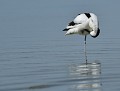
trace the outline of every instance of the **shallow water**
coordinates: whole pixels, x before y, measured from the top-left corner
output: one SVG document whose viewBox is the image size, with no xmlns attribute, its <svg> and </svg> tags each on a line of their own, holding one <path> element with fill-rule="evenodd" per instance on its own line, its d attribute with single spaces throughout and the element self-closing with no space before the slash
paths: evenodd
<svg viewBox="0 0 120 91">
<path fill-rule="evenodd" d="M 46 5 L 46 0 L 42 1 L 21 1 L 23 0 L 17 1 L 9 0 L 7 1 L 1 1 L 1 6 L 0 11 L 1 9 L 0 21 L 1 19 L 0 26 L 0 70 L 0 91 L 119 91 L 120 89 L 120 65 L 119 67 L 120 61 L 120 38 L 118 29 L 119 25 L 118 20 L 119 14 L 114 15 L 113 13 L 117 13 L 114 9 L 117 9 L 119 5 L 115 1 L 116 5 L 110 9 L 105 4 L 111 6 L 113 2 L 108 3 L 103 1 L 96 1 L 89 4 L 84 1 L 80 1 L 76 3 L 72 1 L 70 2 L 64 2 L 63 0 L 59 1 L 50 2 Z M 76 35 L 72 36 L 64 36 L 64 32 L 62 31 L 67 23 L 74 18 L 75 14 L 79 12 L 83 12 L 84 11 L 91 11 L 96 12 L 99 17 L 100 22 L 100 26 L 101 32 L 98 38 L 91 38 L 89 35 L 87 38 L 87 52 L 88 66 L 85 65 L 84 50 L 84 37 Z M 98 6 L 102 3 L 102 9 Z M 87 5 L 86 7 L 77 8 L 80 6 L 84 6 Z M 112 16 L 113 14 L 115 17 L 111 19 Z M 112 22 L 109 22 L 110 18 Z M 113 24 L 116 27 L 112 27 Z"/>
</svg>

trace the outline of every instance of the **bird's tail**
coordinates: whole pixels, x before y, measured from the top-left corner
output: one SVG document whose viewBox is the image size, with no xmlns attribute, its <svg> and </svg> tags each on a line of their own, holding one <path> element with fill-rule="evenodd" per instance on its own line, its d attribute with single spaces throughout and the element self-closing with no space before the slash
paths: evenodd
<svg viewBox="0 0 120 91">
<path fill-rule="evenodd" d="M 67 31 L 70 30 L 66 28 L 64 29 L 63 30 L 63 31 Z"/>
<path fill-rule="evenodd" d="M 79 33 L 77 32 L 79 31 L 75 28 L 67 30 L 66 34 L 64 35 L 70 35 Z"/>
</svg>

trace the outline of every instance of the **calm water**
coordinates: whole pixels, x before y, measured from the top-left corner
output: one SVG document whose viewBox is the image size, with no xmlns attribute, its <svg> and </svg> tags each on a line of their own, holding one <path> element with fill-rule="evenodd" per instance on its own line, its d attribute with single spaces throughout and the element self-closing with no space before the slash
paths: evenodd
<svg viewBox="0 0 120 91">
<path fill-rule="evenodd" d="M 73 0 L 75 1 L 68 0 L 64 1 L 64 0 L 57 1 L 53 0 L 50 3 L 46 0 L 34 0 L 36 1 L 28 0 L 1 0 L 0 3 L 0 64 L 0 91 L 119 91 L 120 89 L 120 43 L 119 18 L 120 12 L 116 11 L 119 7 L 119 1 L 117 2 L 112 1 L 108 3 L 102 0 L 98 1 L 93 0 L 91 3 L 85 1 L 81 1 Z M 89 62 L 87 66 L 84 64 L 85 62 L 83 50 L 84 46 L 84 37 L 79 35 L 69 36 L 64 36 L 65 32 L 62 31 L 67 23 L 73 19 L 77 13 L 84 12 L 87 11 L 96 13 L 99 17 L 101 33 L 99 37 L 95 39 L 89 36 L 87 38 L 87 52 L 88 62 Z M 115 2 L 115 6 L 111 7 Z"/>
</svg>

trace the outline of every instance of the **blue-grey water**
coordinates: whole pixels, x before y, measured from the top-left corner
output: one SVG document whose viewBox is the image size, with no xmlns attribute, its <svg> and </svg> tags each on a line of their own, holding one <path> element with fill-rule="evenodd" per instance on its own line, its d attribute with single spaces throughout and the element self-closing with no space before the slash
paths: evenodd
<svg viewBox="0 0 120 91">
<path fill-rule="evenodd" d="M 0 91 L 119 91 L 120 89 L 120 32 L 119 28 L 120 24 L 120 10 L 119 12 L 120 4 L 119 6 L 120 1 L 113 0 L 109 1 L 99 0 L 100 1 L 93 0 L 89 1 L 85 0 L 51 0 L 0 0 Z M 84 12 L 93 12 L 98 16 L 100 25 L 101 33 L 97 38 L 93 38 L 90 36 L 87 37 L 87 51 L 88 63 L 87 67 L 85 64 L 84 52 L 84 36 L 75 35 L 71 36 L 64 36 L 65 32 L 62 31 L 69 22 L 79 13 L 83 13 Z"/>
</svg>

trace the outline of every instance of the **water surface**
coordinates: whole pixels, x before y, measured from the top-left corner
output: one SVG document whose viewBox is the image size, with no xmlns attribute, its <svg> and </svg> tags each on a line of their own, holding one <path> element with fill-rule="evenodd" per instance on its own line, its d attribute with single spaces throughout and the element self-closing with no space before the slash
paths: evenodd
<svg viewBox="0 0 120 91">
<path fill-rule="evenodd" d="M 109 3 L 102 0 L 100 1 L 96 1 L 94 0 L 89 3 L 86 1 L 81 1 L 73 0 L 75 1 L 68 0 L 64 1 L 62 0 L 58 1 L 52 0 L 50 3 L 46 0 L 41 1 L 39 0 L 31 1 L 33 0 L 0 0 L 0 13 L 1 11 L 0 18 L 0 91 L 45 91 L 120 91 L 120 65 L 119 67 L 120 62 L 120 58 L 119 54 L 120 54 L 119 17 L 120 12 L 116 11 L 119 7 L 119 1 L 115 2 L 116 1 L 109 1 Z M 62 31 L 68 22 L 69 22 L 79 13 L 87 12 L 93 12 L 98 15 L 99 19 L 101 32 L 98 38 L 93 38 L 89 36 L 87 38 L 87 51 L 88 63 L 87 67 L 85 64 L 84 52 L 84 37 L 79 35 L 69 36 L 64 36 L 65 32 Z"/>
</svg>

